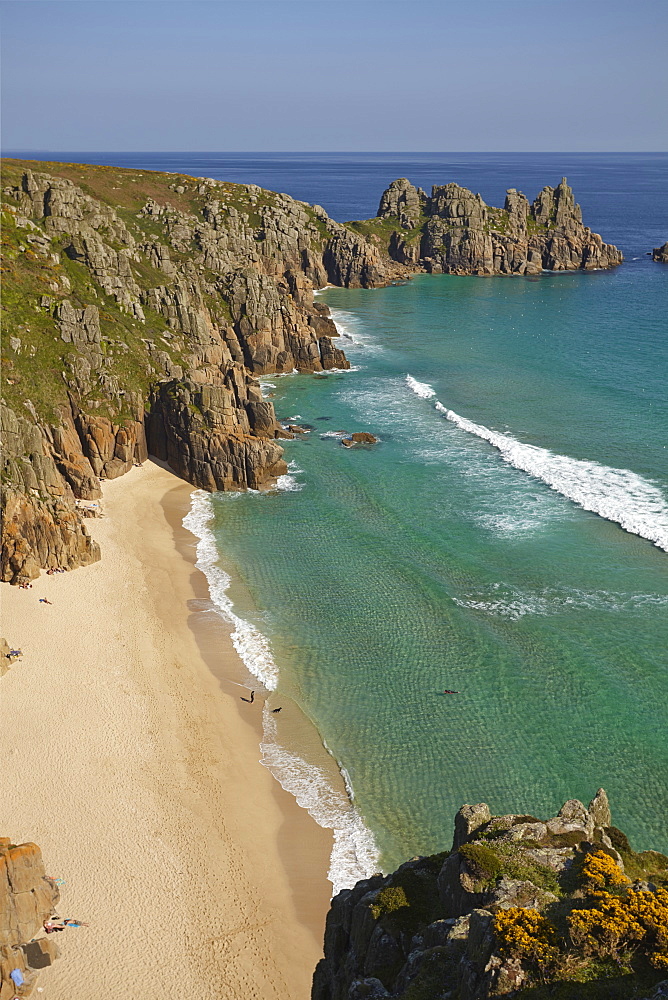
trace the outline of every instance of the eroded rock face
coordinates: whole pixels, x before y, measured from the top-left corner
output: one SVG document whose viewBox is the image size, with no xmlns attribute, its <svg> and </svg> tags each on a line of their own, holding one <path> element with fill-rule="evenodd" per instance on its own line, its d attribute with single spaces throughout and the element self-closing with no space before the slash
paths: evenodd
<svg viewBox="0 0 668 1000">
<path fill-rule="evenodd" d="M 351 1000 L 358 997 L 456 997 L 460 1000 L 479 1000 L 504 995 L 528 985 L 528 971 L 519 959 L 501 955 L 492 927 L 496 912 L 519 907 L 550 913 L 567 884 L 576 889 L 578 866 L 588 852 L 604 850 L 623 869 L 622 859 L 612 845 L 626 840 L 613 826 L 606 792 L 600 788 L 588 808 L 576 799 L 567 801 L 556 816 L 544 821 L 525 815 L 492 816 L 487 804 L 466 805 L 457 813 L 452 852 L 409 861 L 388 876 L 377 875 L 334 897 L 326 922 L 324 956 L 314 972 L 312 1000 Z M 662 871 L 668 860 L 657 855 L 656 871 Z M 635 865 L 641 858 L 651 861 L 648 853 L 633 856 Z"/>
<path fill-rule="evenodd" d="M 660 247 L 653 249 L 652 254 L 652 259 L 656 261 L 664 263 L 668 263 L 668 241 Z"/>
<path fill-rule="evenodd" d="M 608 268 L 620 264 L 623 257 L 616 247 L 603 243 L 602 238 L 583 225 L 581 211 L 565 178 L 555 188 L 544 187 L 531 205 L 523 194 L 515 189 L 508 189 L 503 210 L 487 206 L 481 196 L 453 183 L 433 187 L 431 196 L 422 198 L 406 179 L 393 182 L 380 200 L 379 217 L 398 220 L 399 228 L 389 241 L 388 253 L 400 263 L 419 265 L 433 273 L 472 274 L 536 274 L 543 270 L 566 270 Z M 412 227 L 407 225 L 406 206 L 414 205 L 412 219 L 426 216 L 419 244 L 402 236 L 401 231 Z"/>
<path fill-rule="evenodd" d="M 403 229 L 414 229 L 419 223 L 421 215 L 425 208 L 427 201 L 427 197 L 423 189 L 415 188 L 407 178 L 401 178 L 391 183 L 389 187 L 382 195 L 377 215 L 381 218 L 392 217 L 398 217 Z"/>
<path fill-rule="evenodd" d="M 275 438 L 285 434 L 276 422 L 272 403 L 263 399 L 253 374 L 350 368 L 335 340 L 339 335 L 325 305 L 314 300 L 313 289 L 328 282 L 367 287 L 387 283 L 384 260 L 374 243 L 331 220 L 323 210 L 249 186 L 233 186 L 206 179 L 196 186 L 199 208 L 149 196 L 132 220 L 102 199 L 97 199 L 67 178 L 25 169 L 17 186 L 3 189 L 4 205 L 40 256 L 51 293 L 35 300 L 35 310 L 50 318 L 55 337 L 65 346 L 59 375 L 52 366 L 55 417 L 45 420 L 26 399 L 26 413 L 3 407 L 4 466 L 7 508 L 3 531 L 2 579 L 16 582 L 37 576 L 41 567 L 84 565 L 100 556 L 81 521 L 74 501 L 100 497 L 99 480 L 119 476 L 147 458 L 149 448 L 188 481 L 202 488 L 223 490 L 263 487 L 287 470 Z M 61 266 L 65 259 L 77 264 L 77 290 Z M 22 336 L 11 337 L 11 350 L 17 358 L 26 354 Z M 119 322 L 104 304 L 113 299 L 124 318 Z M 169 187 L 180 196 L 190 191 L 188 183 Z"/>
<path fill-rule="evenodd" d="M 46 877 L 40 850 L 34 843 L 12 845 L 8 838 L 0 838 L 0 1000 L 10 1000 L 18 995 L 27 996 L 35 986 L 35 970 L 50 964 L 58 955 L 58 950 L 53 940 L 41 939 L 33 944 L 30 943 L 45 922 L 54 912 L 59 896 L 57 886 Z M 15 968 L 21 972 L 26 984 L 19 990 L 9 976 Z"/>
<path fill-rule="evenodd" d="M 243 378 L 234 367 L 215 385 L 186 381 L 161 383 L 155 390 L 148 425 L 148 436 L 151 453 L 165 461 L 183 478 L 202 489 L 219 490 L 260 489 L 287 472 L 287 465 L 282 459 L 282 449 L 273 438 L 277 428 L 272 405 L 263 400 L 257 388 L 250 396 Z"/>
</svg>

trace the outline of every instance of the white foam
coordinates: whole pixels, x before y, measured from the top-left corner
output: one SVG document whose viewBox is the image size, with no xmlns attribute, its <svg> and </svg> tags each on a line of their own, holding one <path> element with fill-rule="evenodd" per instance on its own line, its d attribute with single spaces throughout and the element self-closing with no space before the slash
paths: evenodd
<svg viewBox="0 0 668 1000">
<path fill-rule="evenodd" d="M 435 395 L 435 391 L 432 386 L 426 383 L 419 382 L 409 374 L 406 377 L 406 383 L 413 392 L 421 398 L 426 399 L 433 398 Z"/>
<path fill-rule="evenodd" d="M 373 337 L 369 336 L 363 322 L 355 314 L 339 309 L 331 309 L 330 314 L 340 336 L 348 340 L 351 344 L 367 353 L 379 354 L 384 352 L 384 348 L 375 341 Z M 346 351 L 350 351 L 350 347 L 346 346 Z"/>
<path fill-rule="evenodd" d="M 650 540 L 659 547 L 668 551 L 668 504 L 663 493 L 656 485 L 629 470 L 608 467 L 593 461 L 579 459 L 552 453 L 547 449 L 523 443 L 506 434 L 495 431 L 462 417 L 436 400 L 434 406 L 446 419 L 465 431 L 488 442 L 499 451 L 504 461 L 540 480 L 581 507 L 619 524 L 625 530 Z M 405 383 L 421 398 L 433 398 L 435 394 L 431 386 L 418 382 L 408 374 Z"/>
<path fill-rule="evenodd" d="M 305 484 L 297 481 L 293 475 L 285 474 L 277 478 L 275 486 L 275 490 L 283 492 L 297 492 L 302 490 Z"/>
<path fill-rule="evenodd" d="M 191 495 L 191 508 L 182 521 L 183 526 L 199 539 L 196 548 L 197 556 L 196 567 L 202 571 L 207 579 L 211 599 L 220 615 L 233 626 L 232 641 L 239 655 L 251 673 L 269 690 L 274 690 L 278 680 L 278 669 L 272 655 L 268 640 L 251 624 L 235 614 L 232 603 L 226 594 L 232 578 L 218 565 L 218 554 L 215 537 L 209 523 L 214 519 L 213 503 L 209 494 L 201 490 L 196 490 Z"/>
<path fill-rule="evenodd" d="M 353 803 L 349 780 L 343 771 L 346 793 L 338 792 L 331 786 L 325 774 L 279 744 L 276 733 L 276 719 L 265 705 L 263 713 L 262 763 L 269 768 L 282 786 L 294 796 L 300 806 L 306 809 L 319 825 L 333 830 L 334 842 L 330 863 L 329 876 L 335 894 L 342 889 L 352 887 L 359 879 L 368 877 L 378 870 L 378 851 L 372 834 L 365 826 Z M 253 625 L 236 615 L 227 593 L 232 578 L 218 565 L 217 542 L 209 524 L 215 516 L 211 495 L 197 489 L 191 495 L 191 508 L 182 521 L 183 526 L 198 538 L 196 567 L 206 575 L 211 599 L 218 613 L 233 626 L 232 640 L 237 651 L 250 672 L 269 690 L 275 690 L 278 679 L 278 668 L 272 656 L 268 640 Z M 225 494 L 226 498 L 249 495 L 245 493 Z M 291 480 L 291 476 L 283 476 L 279 480 Z"/>
<path fill-rule="evenodd" d="M 331 374 L 347 374 L 361 370 L 361 366 L 355 365 L 351 365 L 348 369 L 343 369 L 336 367 L 325 369 L 315 374 L 319 377 L 327 376 Z"/>
<path fill-rule="evenodd" d="M 347 792 L 335 790 L 321 769 L 284 748 L 277 739 L 277 723 L 270 710 L 265 706 L 263 713 L 262 763 L 272 772 L 284 789 L 291 793 L 301 807 L 306 809 L 320 827 L 333 830 L 334 842 L 328 875 L 333 887 L 333 895 L 378 871 L 378 851 L 372 833 L 367 829 L 354 805 L 345 771 L 340 766 Z"/>
<path fill-rule="evenodd" d="M 529 614 L 541 616 L 560 614 L 571 609 L 577 610 L 584 609 L 599 611 L 624 612 L 633 612 L 641 609 L 668 605 L 668 596 L 659 594 L 634 594 L 604 591 L 586 591 L 576 588 L 544 588 L 535 592 L 524 591 L 501 583 L 496 583 L 484 591 L 452 598 L 457 605 L 516 621 Z"/>
</svg>

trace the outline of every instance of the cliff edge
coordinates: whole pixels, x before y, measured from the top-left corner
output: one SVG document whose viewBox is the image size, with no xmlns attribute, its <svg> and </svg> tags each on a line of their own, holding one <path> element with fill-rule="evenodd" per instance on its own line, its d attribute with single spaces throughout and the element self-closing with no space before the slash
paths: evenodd
<svg viewBox="0 0 668 1000">
<path fill-rule="evenodd" d="M 492 816 L 487 804 L 464 805 L 456 816 L 452 849 L 430 857 L 410 860 L 389 876 L 376 875 L 335 896 L 327 918 L 324 954 L 314 974 L 312 1000 L 447 1000 L 480 1000 L 500 996 L 593 1000 L 649 996 L 668 972 L 668 858 L 653 851 L 634 853 L 625 835 L 612 825 L 607 795 L 601 788 L 587 808 L 577 800 L 568 800 L 556 816 L 544 821 L 529 815 Z"/>
<path fill-rule="evenodd" d="M 261 488 L 287 471 L 278 439 L 292 436 L 277 424 L 272 402 L 264 399 L 256 375 L 349 367 L 327 307 L 313 300 L 313 289 L 329 282 L 366 287 L 387 283 L 392 267 L 372 242 L 331 220 L 323 210 L 256 187 L 168 174 L 83 165 L 7 160 L 3 161 L 3 348 L 1 429 L 4 443 L 2 580 L 20 584 L 38 576 L 40 569 L 73 568 L 99 559 L 99 549 L 86 530 L 79 502 L 100 497 L 100 479 L 118 477 L 153 453 L 193 485 L 209 490 Z"/>
</svg>

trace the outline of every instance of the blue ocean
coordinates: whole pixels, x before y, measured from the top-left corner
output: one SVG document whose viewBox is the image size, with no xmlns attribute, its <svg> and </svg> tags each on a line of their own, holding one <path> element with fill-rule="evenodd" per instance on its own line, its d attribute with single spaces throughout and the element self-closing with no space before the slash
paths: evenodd
<svg viewBox="0 0 668 1000">
<path fill-rule="evenodd" d="M 195 495 L 189 523 L 201 538 L 199 554 L 216 605 L 235 622 L 237 644 L 250 670 L 271 690 L 265 715 L 264 761 L 320 822 L 336 829 L 331 878 L 338 887 L 412 857 L 449 848 L 453 814 L 463 802 L 487 801 L 493 811 L 550 815 L 570 796 L 589 801 L 600 785 L 609 792 L 615 824 L 628 833 L 635 848 L 668 851 L 668 397 L 668 327 L 666 323 L 668 269 L 646 255 L 668 239 L 668 154 L 104 154 L 44 153 L 45 158 L 175 171 L 261 185 L 322 206 L 338 221 L 374 216 L 384 187 L 402 175 L 424 188 L 454 180 L 501 206 L 508 186 L 522 189 L 529 199 L 566 175 L 589 227 L 622 249 L 626 262 L 613 271 L 488 278 L 420 275 L 407 284 L 372 290 L 326 289 L 318 295 L 332 310 L 352 371 L 262 379 L 280 419 L 312 425 L 311 433 L 284 445 L 291 473 L 270 493 Z M 380 441 L 370 450 L 341 448 L 342 434 L 370 430 Z"/>
</svg>

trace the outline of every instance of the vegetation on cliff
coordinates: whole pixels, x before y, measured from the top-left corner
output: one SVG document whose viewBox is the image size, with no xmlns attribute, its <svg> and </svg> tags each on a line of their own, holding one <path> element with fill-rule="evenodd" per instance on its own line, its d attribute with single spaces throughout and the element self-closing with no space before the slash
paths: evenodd
<svg viewBox="0 0 668 1000">
<path fill-rule="evenodd" d="M 453 183 L 433 187 L 430 197 L 403 177 L 392 183 L 382 196 L 376 218 L 350 224 L 353 229 L 376 243 L 395 261 L 434 273 L 471 274 L 538 274 L 542 270 L 566 270 L 608 268 L 621 263 L 623 257 L 616 247 L 607 244 L 583 224 L 581 211 L 565 178 L 554 188 L 544 187 L 531 205 L 521 192 L 509 188 L 503 209 L 486 205 L 481 196 Z"/>
<path fill-rule="evenodd" d="M 369 288 L 407 277 L 417 269 L 463 273 L 533 273 L 541 268 L 612 266 L 622 257 L 583 226 L 569 186 L 544 189 L 531 207 L 518 192 L 509 191 L 505 209 L 489 209 L 478 195 L 452 184 L 434 188 L 430 197 L 400 179 L 382 195 L 378 218 L 344 226 L 330 219 L 324 210 L 260 188 L 183 175 L 76 164 L 4 160 L 2 196 L 2 325 L 3 543 L 0 579 L 18 583 L 37 577 L 41 568 L 73 568 L 99 559 L 99 550 L 88 534 L 76 502 L 97 499 L 100 479 L 121 476 L 151 452 L 191 484 L 210 490 L 261 488 L 286 471 L 278 439 L 291 433 L 278 425 L 271 402 L 263 398 L 255 375 L 349 367 L 327 307 L 313 299 L 313 289 L 327 283 Z"/>
<path fill-rule="evenodd" d="M 363 286 L 386 283 L 388 276 L 376 247 L 327 217 L 325 211 L 249 185 L 108 167 L 7 160 L 3 172 L 3 352 L 2 356 L 3 508 L 3 551 L 0 578 L 17 583 L 37 576 L 41 568 L 82 566 L 100 556 L 76 509 L 76 500 L 93 500 L 100 495 L 99 480 L 122 475 L 152 452 L 190 482 L 205 489 L 259 488 L 287 470 L 277 438 L 286 436 L 253 376 L 269 372 L 308 371 L 349 367 L 344 353 L 333 344 L 337 332 L 325 306 L 313 301 L 313 289 L 330 281 Z"/>
<path fill-rule="evenodd" d="M 654 851 L 634 853 L 624 835 L 612 826 L 607 796 L 601 788 L 587 809 L 575 799 L 565 803 L 558 815 L 544 822 L 531 816 L 491 816 L 487 805 L 465 806 L 457 813 L 452 851 L 408 862 L 387 877 L 377 875 L 336 896 L 326 922 L 325 955 L 314 975 L 313 1000 L 351 1000 L 393 998 L 404 1000 L 480 1000 L 495 996 L 578 998 L 589 999 L 646 997 L 668 971 L 668 858 Z"/>
</svg>

